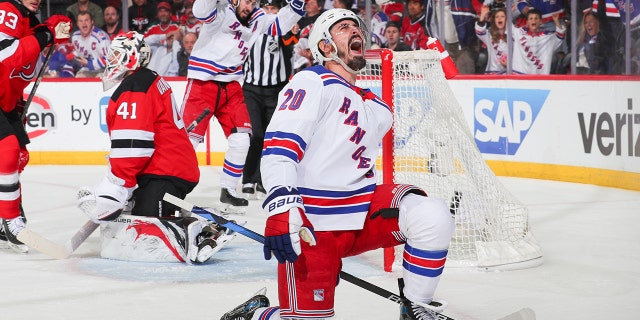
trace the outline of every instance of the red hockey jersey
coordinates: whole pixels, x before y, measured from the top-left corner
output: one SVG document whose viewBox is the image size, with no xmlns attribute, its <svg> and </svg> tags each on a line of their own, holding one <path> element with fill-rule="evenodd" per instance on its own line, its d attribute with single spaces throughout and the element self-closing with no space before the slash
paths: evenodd
<svg viewBox="0 0 640 320">
<path fill-rule="evenodd" d="M 38 19 L 24 7 L 12 1 L 2 1 L 0 4 L 0 13 L 2 13 L 2 20 L 0 25 L 0 108 L 5 112 L 11 112 L 15 107 L 19 99 L 22 98 L 24 90 L 31 80 L 35 78 L 37 73 L 36 66 L 37 59 L 41 50 L 40 46 L 33 33 L 32 28 L 39 23 Z"/>
<path fill-rule="evenodd" d="M 136 185 L 138 177 L 145 175 L 151 175 L 177 178 L 196 184 L 199 180 L 199 170 L 195 152 L 186 132 L 185 126 L 168 83 L 154 72 L 146 68 L 142 68 L 125 78 L 113 94 L 110 100 L 106 114 L 106 120 L 109 130 L 111 145 L 109 160 L 112 173 L 125 181 L 124 187 L 130 188 Z"/>
</svg>

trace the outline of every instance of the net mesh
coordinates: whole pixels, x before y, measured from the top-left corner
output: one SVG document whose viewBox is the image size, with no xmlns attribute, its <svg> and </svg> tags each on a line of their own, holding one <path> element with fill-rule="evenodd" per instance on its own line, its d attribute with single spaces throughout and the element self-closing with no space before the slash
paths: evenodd
<svg viewBox="0 0 640 320">
<path fill-rule="evenodd" d="M 393 145 L 393 179 L 395 183 L 413 184 L 422 188 L 432 197 L 446 199 L 456 223 L 456 230 L 449 249 L 446 265 L 491 268 L 520 268 L 538 265 L 542 262 L 542 253 L 531 233 L 528 221 L 528 210 L 498 180 L 486 163 L 476 145 L 461 108 L 446 81 L 439 60 L 440 54 L 434 51 L 393 52 L 392 72 L 382 71 L 380 52 L 370 52 L 367 57 L 368 63 L 359 76 L 357 84 L 361 87 L 368 88 L 380 96 L 383 90 L 383 78 L 392 79 L 392 99 L 394 106 Z"/>
</svg>

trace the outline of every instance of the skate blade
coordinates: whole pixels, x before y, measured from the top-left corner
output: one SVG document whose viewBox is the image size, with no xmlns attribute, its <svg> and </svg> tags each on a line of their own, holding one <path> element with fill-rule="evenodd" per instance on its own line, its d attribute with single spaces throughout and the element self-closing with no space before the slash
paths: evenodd
<svg viewBox="0 0 640 320">
<path fill-rule="evenodd" d="M 221 203 L 218 211 L 224 214 L 235 214 L 242 215 L 246 214 L 247 206 L 241 207 L 234 206 L 227 204 Z"/>
<path fill-rule="evenodd" d="M 29 250 L 28 246 L 24 245 L 25 244 L 19 245 L 8 242 L 7 243 L 7 247 L 17 253 L 24 254 L 28 253 L 29 251 Z"/>
</svg>

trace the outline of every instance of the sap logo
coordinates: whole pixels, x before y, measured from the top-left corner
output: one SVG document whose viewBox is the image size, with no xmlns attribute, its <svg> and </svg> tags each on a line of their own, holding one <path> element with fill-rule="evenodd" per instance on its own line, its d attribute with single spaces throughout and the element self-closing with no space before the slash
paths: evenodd
<svg viewBox="0 0 640 320">
<path fill-rule="evenodd" d="M 100 128 L 103 132 L 108 133 L 108 129 L 106 121 L 106 113 L 110 99 L 110 97 L 109 96 L 105 96 L 100 99 L 99 104 L 99 120 Z"/>
<path fill-rule="evenodd" d="M 514 155 L 517 151 L 535 121 L 543 105 L 549 94 L 550 90 L 517 89 L 475 88 L 474 93 L 474 137 L 479 148 L 482 153 Z"/>
<path fill-rule="evenodd" d="M 36 95 L 34 96 L 27 113 L 25 125 L 29 138 L 33 139 L 43 135 L 49 131 L 57 128 L 56 114 L 53 111 L 48 101 Z M 28 98 L 28 94 L 24 93 L 23 97 L 26 101 Z"/>
</svg>

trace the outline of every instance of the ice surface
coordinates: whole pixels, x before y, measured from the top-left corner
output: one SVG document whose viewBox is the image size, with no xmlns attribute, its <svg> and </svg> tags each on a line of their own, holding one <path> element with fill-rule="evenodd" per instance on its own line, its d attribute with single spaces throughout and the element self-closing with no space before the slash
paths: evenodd
<svg viewBox="0 0 640 320">
<path fill-rule="evenodd" d="M 499 178 L 529 209 L 533 233 L 542 247 L 545 261 L 541 267 L 517 271 L 485 272 L 449 268 L 445 270 L 436 295 L 450 302 L 445 314 L 458 319 L 496 319 L 525 307 L 533 308 L 538 319 L 635 319 L 640 312 L 640 193 L 596 186 L 514 178 Z M 36 251 L 22 255 L 0 248 L 0 319 L 68 320 L 163 319 L 218 319 L 225 312 L 242 302 L 260 288 L 267 287 L 269 298 L 276 304 L 275 261 L 263 261 L 261 245 L 240 235 L 205 265 L 196 266 L 174 263 L 137 263 L 107 260 L 99 258 L 99 239 L 96 232 L 68 260 L 54 260 Z M 96 184 L 107 171 L 104 166 L 28 166 L 21 179 L 24 193 L 24 205 L 31 230 L 62 244 L 87 220 L 75 206 L 75 195 L 79 186 Z M 398 319 L 398 305 L 344 281 L 337 288 L 336 319 Z M 346 259 L 343 270 L 397 293 L 396 277 L 400 274 L 382 272 L 382 252 L 372 252 L 360 257 Z M 219 195 L 218 182 L 220 167 L 202 167 L 202 182 L 186 200 L 202 206 L 214 206 Z M 261 233 L 264 219 L 258 201 L 253 200 L 248 214 L 232 218 L 247 221 L 247 227 Z"/>
</svg>

